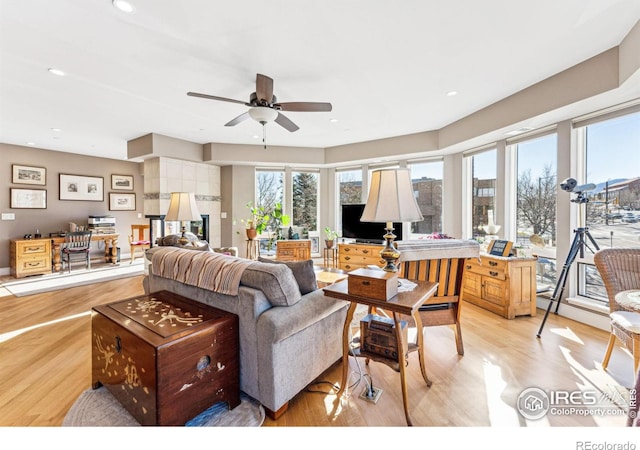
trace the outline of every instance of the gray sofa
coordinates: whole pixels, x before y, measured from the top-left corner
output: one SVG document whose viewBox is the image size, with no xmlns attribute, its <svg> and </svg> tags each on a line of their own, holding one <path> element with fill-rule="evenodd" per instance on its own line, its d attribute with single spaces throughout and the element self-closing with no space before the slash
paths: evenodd
<svg viewBox="0 0 640 450">
<path fill-rule="evenodd" d="M 282 264 L 246 260 L 210 252 L 206 253 L 172 247 L 159 247 L 150 252 L 151 267 L 144 281 L 145 291 L 149 293 L 166 290 L 235 314 L 239 317 L 240 347 L 240 382 L 241 390 L 261 403 L 272 418 L 277 419 L 285 412 L 291 399 L 342 357 L 342 332 L 348 303 L 324 296 L 323 290 L 316 289 L 316 284 L 312 261 Z M 180 276 L 167 275 L 167 272 L 175 273 L 192 272 L 191 267 L 185 269 L 184 264 L 201 264 L 203 258 L 220 265 L 219 258 L 228 258 L 232 263 L 245 264 L 235 296 L 219 292 L 179 280 Z M 160 271 L 165 264 L 163 258 L 177 255 L 181 258 L 179 270 Z M 175 252 L 170 255 L 165 252 Z"/>
</svg>

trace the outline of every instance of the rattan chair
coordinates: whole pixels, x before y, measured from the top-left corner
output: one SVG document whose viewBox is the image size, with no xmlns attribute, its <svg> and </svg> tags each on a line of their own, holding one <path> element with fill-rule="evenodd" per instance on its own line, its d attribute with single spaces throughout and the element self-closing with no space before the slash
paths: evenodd
<svg viewBox="0 0 640 450">
<path fill-rule="evenodd" d="M 634 374 L 638 372 L 640 360 L 640 313 L 623 309 L 615 300 L 615 295 L 624 290 L 640 289 L 640 248 L 611 248 L 598 251 L 594 256 L 594 262 L 603 280 L 608 295 L 611 321 L 611 332 L 607 349 L 601 366 L 606 369 L 615 344 L 616 338 L 620 340 L 628 350 L 632 353 L 634 362 Z"/>
<path fill-rule="evenodd" d="M 64 271 L 65 262 L 67 262 L 69 274 L 71 271 L 71 263 L 74 258 L 83 259 L 85 260 L 87 269 L 91 269 L 91 260 L 90 256 L 91 246 L 92 231 L 79 231 L 77 232 L 67 232 L 65 236 L 65 242 L 61 249 L 62 270 Z"/>
</svg>

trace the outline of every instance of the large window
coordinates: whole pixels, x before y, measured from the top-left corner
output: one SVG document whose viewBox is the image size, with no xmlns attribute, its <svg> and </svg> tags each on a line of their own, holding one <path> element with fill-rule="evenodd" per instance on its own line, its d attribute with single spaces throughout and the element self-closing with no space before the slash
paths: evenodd
<svg viewBox="0 0 640 450">
<path fill-rule="evenodd" d="M 317 231 L 318 215 L 318 203 L 317 203 L 319 183 L 317 172 L 293 172 L 292 177 L 292 226 L 303 229 L 302 233 L 306 235 L 310 231 Z"/>
<path fill-rule="evenodd" d="M 443 232 L 442 227 L 442 193 L 443 161 L 427 162 L 413 163 L 408 166 L 410 168 L 414 194 L 418 205 L 424 218 L 424 221 L 411 223 L 411 234 L 429 234 L 439 232 Z"/>
<path fill-rule="evenodd" d="M 488 234 L 497 234 L 497 230 L 493 233 L 493 229 L 489 228 L 490 225 L 497 225 L 495 222 L 495 197 L 496 175 L 497 152 L 496 149 L 474 154 L 471 157 L 472 197 L 471 207 L 472 221 L 472 237 L 483 239 Z"/>
<path fill-rule="evenodd" d="M 584 223 L 599 248 L 616 247 L 640 247 L 640 113 L 634 113 L 604 121 L 592 123 L 579 128 L 577 132 L 584 152 L 584 183 L 596 186 L 584 193 L 589 201 L 584 208 Z M 599 274 L 591 262 L 592 252 L 580 263 L 578 293 L 583 296 L 606 301 L 606 293 Z"/>
<path fill-rule="evenodd" d="M 358 204 L 363 203 L 362 196 L 362 172 L 361 168 L 356 170 L 350 170 L 340 171 L 336 173 L 336 177 L 338 185 L 338 203 L 337 208 L 338 226 L 337 230 L 340 232 L 342 229 L 342 222 L 341 213 L 343 204 Z"/>
<path fill-rule="evenodd" d="M 537 272 L 538 276 L 538 290 L 549 289 L 556 285 L 556 214 L 557 180 L 557 136 L 555 133 L 514 144 L 517 163 L 516 224 L 516 238 L 518 246 L 532 249 L 532 253 L 538 256 Z"/>
</svg>

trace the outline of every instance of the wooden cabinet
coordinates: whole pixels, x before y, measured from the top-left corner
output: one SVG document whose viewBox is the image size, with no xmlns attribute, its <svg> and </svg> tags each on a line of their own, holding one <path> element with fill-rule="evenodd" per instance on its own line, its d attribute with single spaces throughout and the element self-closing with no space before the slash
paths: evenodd
<svg viewBox="0 0 640 450">
<path fill-rule="evenodd" d="M 52 269 L 51 239 L 30 239 L 26 240 L 10 240 L 10 271 L 11 275 L 17 278 L 21 278 L 31 275 L 37 275 L 51 273 Z"/>
<path fill-rule="evenodd" d="M 369 265 L 383 267 L 387 264 L 380 256 L 380 252 L 384 247 L 383 245 L 369 244 L 352 244 L 340 243 L 338 246 L 338 257 L 339 261 L 338 268 L 347 271 L 349 271 L 360 268 L 365 268 Z"/>
<path fill-rule="evenodd" d="M 469 302 L 509 319 L 524 315 L 536 316 L 536 258 L 515 258 L 481 255 L 480 258 L 470 258 L 465 261 L 465 269 L 463 279 L 463 299 Z"/>
<path fill-rule="evenodd" d="M 299 240 L 278 240 L 276 246 L 276 259 L 283 261 L 298 261 L 311 259 L 311 240 L 301 239 Z"/>
</svg>

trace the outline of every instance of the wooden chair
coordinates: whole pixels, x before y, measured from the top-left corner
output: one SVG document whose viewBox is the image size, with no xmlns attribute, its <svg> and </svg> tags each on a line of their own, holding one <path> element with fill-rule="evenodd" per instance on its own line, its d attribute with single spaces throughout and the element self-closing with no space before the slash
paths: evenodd
<svg viewBox="0 0 640 450">
<path fill-rule="evenodd" d="M 131 231 L 132 229 L 131 235 L 128 236 L 129 240 L 130 250 L 130 265 L 134 262 L 136 250 L 140 249 L 143 252 L 142 256 L 144 256 L 144 250 L 149 249 L 151 245 L 149 234 L 150 226 L 149 224 L 131 224 Z"/>
<path fill-rule="evenodd" d="M 90 255 L 92 231 L 80 231 L 76 232 L 68 232 L 65 236 L 65 241 L 61 249 L 62 270 L 64 271 L 65 262 L 67 262 L 69 274 L 71 270 L 71 263 L 72 259 L 77 257 L 85 259 L 87 269 L 91 269 L 91 262 Z"/>
<path fill-rule="evenodd" d="M 603 280 L 609 301 L 611 331 L 608 346 L 602 364 L 603 369 L 607 368 L 612 351 L 617 337 L 628 350 L 632 353 L 634 362 L 634 374 L 638 372 L 638 368 L 640 364 L 640 313 L 623 309 L 615 300 L 616 294 L 624 290 L 640 289 L 640 248 L 611 248 L 598 251 L 594 256 L 594 262 Z"/>
</svg>

